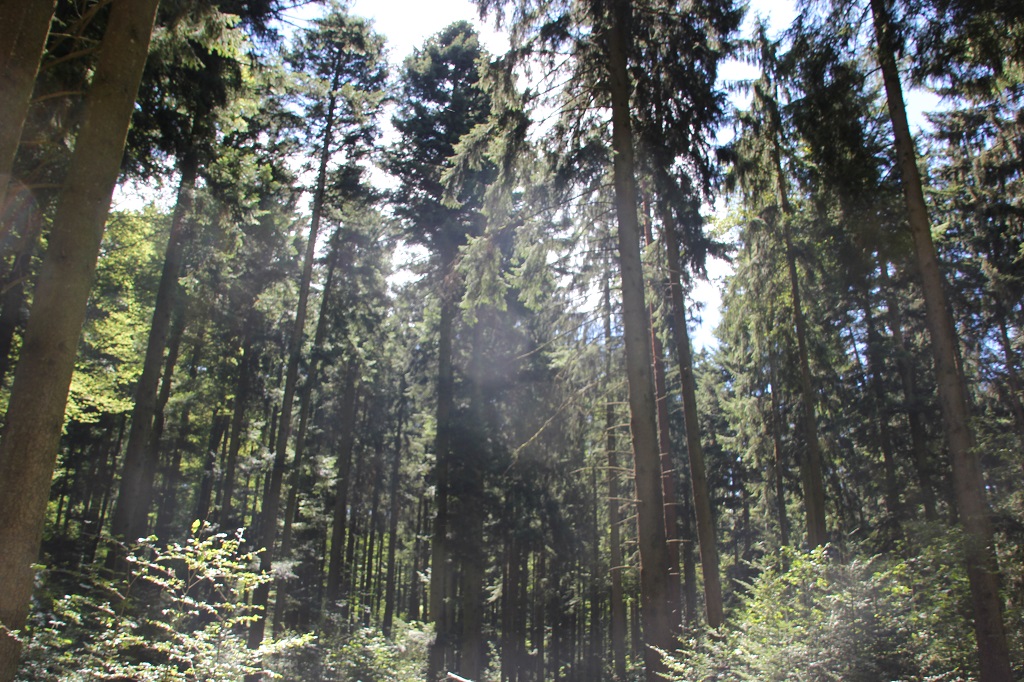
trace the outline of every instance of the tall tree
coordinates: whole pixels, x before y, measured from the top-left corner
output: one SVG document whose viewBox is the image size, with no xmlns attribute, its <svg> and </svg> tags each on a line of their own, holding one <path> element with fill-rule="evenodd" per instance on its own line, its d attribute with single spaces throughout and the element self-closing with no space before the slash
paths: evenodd
<svg viewBox="0 0 1024 682">
<path fill-rule="evenodd" d="M 261 571 L 269 572 L 274 556 L 283 480 L 292 427 L 292 415 L 305 329 L 306 310 L 311 282 L 317 237 L 327 200 L 328 177 L 333 174 L 332 185 L 339 185 L 350 193 L 358 190 L 359 162 L 377 131 L 375 117 L 381 104 L 386 70 L 382 59 L 383 41 L 363 19 L 352 17 L 340 11 L 335 11 L 320 19 L 302 38 L 303 44 L 296 54 L 296 67 L 314 78 L 314 87 L 326 92 L 326 105 L 315 99 L 310 100 L 309 119 L 319 125 L 315 186 L 313 192 L 309 234 L 307 238 L 295 318 L 287 345 L 284 390 L 274 446 L 274 458 L 262 510 L 260 527 Z M 260 616 L 253 621 L 249 633 L 249 648 L 257 648 L 263 640 L 266 617 Z M 258 586 L 254 596 L 254 603 L 267 607 L 270 583 Z"/>
<path fill-rule="evenodd" d="M 49 488 L 78 341 L 105 220 L 120 166 L 130 119 L 146 59 L 158 0 L 113 3 L 68 174 L 61 192 L 26 331 L 22 353 L 16 371 L 0 447 L 0 540 L 6 549 L 0 560 L 0 680 L 6 682 L 14 678 L 20 647 L 15 635 L 25 622 L 43 527 Z"/>
<path fill-rule="evenodd" d="M 393 122 L 402 138 L 389 154 L 387 168 L 399 177 L 397 216 L 403 221 L 408 239 L 428 247 L 438 261 L 434 275 L 439 287 L 439 304 L 434 455 L 435 513 L 432 531 L 429 618 L 436 626 L 428 667 L 428 680 L 434 681 L 446 665 L 454 664 L 455 630 L 452 556 L 450 542 L 450 481 L 455 393 L 454 334 L 461 291 L 455 266 L 459 248 L 467 242 L 468 236 L 482 233 L 483 216 L 479 212 L 485 177 L 480 171 L 464 181 L 456 196 L 457 207 L 446 201 L 442 175 L 462 137 L 487 118 L 490 108 L 489 96 L 477 86 L 482 51 L 476 33 L 468 22 L 456 22 L 428 40 L 405 61 L 402 76 L 402 104 Z"/>
<path fill-rule="evenodd" d="M 871 0 L 871 8 L 877 44 L 877 58 L 882 74 L 893 132 L 898 169 L 902 181 L 909 228 L 913 241 L 915 258 L 923 292 L 934 361 L 938 393 L 953 471 L 957 507 L 965 536 L 965 557 L 971 589 L 975 628 L 982 681 L 989 682 L 1012 679 L 1009 652 L 1003 618 L 993 532 L 978 453 L 975 449 L 969 419 L 965 380 L 959 360 L 958 339 L 945 291 L 945 284 L 932 238 L 930 221 L 913 138 L 908 123 L 897 59 L 896 27 L 892 18 L 891 4 L 883 0 Z"/>
</svg>

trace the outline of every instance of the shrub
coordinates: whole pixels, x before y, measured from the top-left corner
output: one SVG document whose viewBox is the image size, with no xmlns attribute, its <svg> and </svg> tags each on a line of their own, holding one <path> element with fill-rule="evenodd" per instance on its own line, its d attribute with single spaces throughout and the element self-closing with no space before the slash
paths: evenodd
<svg viewBox="0 0 1024 682">
<path fill-rule="evenodd" d="M 241 530 L 232 536 L 221 533 L 200 535 L 198 522 L 186 542 L 161 547 L 150 537 L 128 555 L 129 578 L 113 581 L 92 568 L 71 578 L 44 571 L 39 600 L 24 633 L 27 639 L 18 679 L 25 682 L 89 680 L 120 677 L 141 680 L 237 680 L 249 673 L 265 670 L 264 659 L 271 654 L 308 643 L 308 638 L 288 639 L 252 651 L 245 646 L 245 630 L 257 613 L 245 599 L 256 586 L 272 578 L 256 572 L 256 554 L 244 551 Z M 74 590 L 58 590 L 70 583 Z"/>
</svg>

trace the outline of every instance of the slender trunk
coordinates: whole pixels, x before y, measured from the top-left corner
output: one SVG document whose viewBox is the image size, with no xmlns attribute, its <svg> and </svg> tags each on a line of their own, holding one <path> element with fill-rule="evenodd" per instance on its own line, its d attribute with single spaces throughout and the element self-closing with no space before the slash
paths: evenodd
<svg viewBox="0 0 1024 682">
<path fill-rule="evenodd" d="M 668 600 L 672 615 L 672 625 L 674 633 L 678 634 L 681 622 L 680 541 L 678 529 L 678 504 L 676 468 L 672 455 L 664 350 L 654 322 L 656 316 L 655 303 L 651 302 L 648 310 L 651 323 L 651 348 L 660 456 L 665 530 L 669 556 L 669 587 Z M 651 214 L 647 209 L 644 224 L 646 244 L 654 244 Z"/>
<path fill-rule="evenodd" d="M 37 217 L 33 216 L 28 224 L 23 225 L 19 237 L 19 243 L 9 273 L 3 282 L 0 294 L 0 388 L 3 387 L 12 364 L 11 352 L 15 334 L 22 321 L 26 290 L 26 282 L 30 274 L 30 266 L 36 250 L 39 239 L 40 221 Z"/>
<path fill-rule="evenodd" d="M 336 488 L 326 590 L 327 611 L 335 610 L 335 603 L 341 597 L 343 566 L 345 562 L 344 544 L 346 541 L 348 505 L 348 495 L 355 437 L 358 400 L 358 370 L 355 362 L 350 362 L 343 391 L 340 418 L 342 431 L 338 446 Z"/>
<path fill-rule="evenodd" d="M 622 285 L 622 312 L 637 498 L 637 527 L 641 565 L 640 578 L 645 647 L 643 654 L 647 679 L 655 682 L 665 670 L 664 661 L 655 649 L 671 650 L 674 646 L 671 608 L 669 604 L 669 559 L 664 522 L 664 507 L 649 340 L 650 328 L 644 296 L 644 284 L 640 252 L 634 155 L 630 113 L 630 83 L 627 68 L 627 55 L 632 8 L 629 0 L 610 0 L 606 43 L 612 115 L 613 170 L 618 226 L 618 244 Z"/>
<path fill-rule="evenodd" d="M 4 93 L 0 100 L 0 216 L 4 211 L 8 186 L 12 179 L 12 171 L 24 124 L 30 106 L 34 86 L 57 0 L 11 0 L 0 5 L 0 26 L 4 27 L 0 34 L 0 92 Z"/>
<path fill-rule="evenodd" d="M 233 501 L 235 493 L 235 480 L 237 475 L 238 457 L 242 442 L 242 432 L 245 425 L 245 414 L 251 388 L 251 380 L 254 350 L 251 325 L 246 325 L 242 345 L 242 355 L 239 363 L 234 398 L 229 436 L 228 452 L 221 491 L 221 506 L 219 518 L 222 529 L 232 529 L 242 526 L 241 519 L 237 519 Z"/>
<path fill-rule="evenodd" d="M 227 415 L 215 414 L 212 422 L 203 465 L 195 515 L 196 520 L 207 522 L 210 514 L 214 485 L 216 455 L 228 423 Z"/>
<path fill-rule="evenodd" d="M 958 361 L 958 338 L 946 298 L 943 279 L 931 234 L 931 228 L 913 141 L 908 124 L 895 54 L 893 29 L 885 0 L 871 0 L 878 49 L 877 53 L 885 87 L 911 234 L 925 301 L 926 315 L 934 357 L 936 381 L 953 471 L 956 504 L 965 535 L 965 556 L 974 612 L 974 622 L 982 682 L 1001 682 L 1013 678 L 1002 614 L 1002 603 L 999 590 L 999 572 L 980 462 L 968 421 L 968 405 L 963 374 Z"/>
<path fill-rule="evenodd" d="M 605 409 L 605 447 L 607 462 L 608 512 L 609 522 L 610 598 L 610 635 L 612 650 L 614 678 L 619 682 L 626 680 L 626 636 L 627 618 L 622 581 L 623 562 L 620 533 L 619 468 L 617 449 L 615 410 L 613 401 L 608 399 Z M 608 377 L 612 376 L 611 346 L 612 342 L 610 269 L 607 262 L 603 295 L 603 315 L 605 346 L 605 372 Z"/>
<path fill-rule="evenodd" d="M 788 196 L 778 140 L 776 139 L 771 150 L 772 161 L 775 172 L 775 190 L 778 210 L 781 215 L 771 220 L 771 227 L 781 228 L 792 304 L 793 327 L 797 339 L 803 432 L 806 442 L 806 450 L 801 462 L 806 518 L 807 542 L 811 548 L 827 543 L 827 529 L 821 447 L 817 428 L 816 403 L 809 363 L 806 326 L 790 223 L 793 211 Z M 775 111 L 771 124 L 774 131 L 782 131 L 782 125 Z"/>
<path fill-rule="evenodd" d="M 401 491 L 400 480 L 402 455 L 404 447 L 404 419 L 406 403 L 406 381 L 404 375 L 400 385 L 397 410 L 397 419 L 389 479 L 389 519 L 386 576 L 385 585 L 385 606 L 382 625 L 382 630 L 385 636 L 390 636 L 396 607 L 396 557 L 399 514 L 401 510 Z"/>
<path fill-rule="evenodd" d="M 893 441 L 885 403 L 886 392 L 883 379 L 885 369 L 880 335 L 876 326 L 874 314 L 870 299 L 870 292 L 866 286 L 863 291 L 865 324 L 867 335 L 867 349 L 868 371 L 873 400 L 873 418 L 875 422 L 875 437 L 882 453 L 885 478 L 884 497 L 887 512 L 892 520 L 898 524 L 902 509 L 899 494 L 899 487 L 893 450 Z"/>
<path fill-rule="evenodd" d="M 186 153 L 180 164 L 180 183 L 152 318 L 142 372 L 136 386 L 135 399 L 118 497 L 111 526 L 111 533 L 117 538 L 131 542 L 147 535 L 149 510 L 159 454 L 151 448 L 154 418 L 157 402 L 157 392 L 172 313 L 178 292 L 183 256 L 199 163 L 195 153 Z M 115 551 L 111 559 L 118 557 Z"/>
<path fill-rule="evenodd" d="M 921 412 L 920 399 L 917 394 L 916 382 L 913 368 L 908 359 L 909 351 L 904 338 L 899 308 L 890 292 L 886 302 L 888 325 L 897 349 L 896 359 L 904 397 L 904 404 L 910 431 L 914 464 L 926 520 L 933 521 L 938 519 L 935 500 L 935 487 L 932 480 L 926 431 Z M 888 263 L 882 262 L 880 269 L 882 276 L 882 286 L 888 291 Z"/>
<path fill-rule="evenodd" d="M 816 401 L 809 365 L 809 356 L 806 337 L 806 322 L 803 309 L 795 256 L 789 223 L 789 211 L 784 209 L 781 224 L 785 249 L 792 304 L 793 323 L 796 334 L 800 374 L 801 412 L 806 450 L 802 461 L 807 540 L 809 547 L 819 547 L 827 542 L 824 487 L 822 467 L 822 456 L 817 426 Z"/>
<path fill-rule="evenodd" d="M 299 423 L 294 445 L 294 455 L 290 469 L 289 488 L 285 509 L 280 551 L 280 556 L 286 559 L 291 556 L 293 547 L 293 525 L 297 521 L 303 462 L 306 447 L 308 424 L 311 415 L 313 393 L 318 380 L 318 368 L 320 351 L 326 337 L 330 312 L 331 293 L 335 271 L 340 231 L 335 231 L 332 241 L 327 274 L 322 295 L 320 310 L 304 384 L 299 399 Z M 280 624 L 284 614 L 285 600 L 281 599 L 275 605 L 273 627 L 275 635 L 280 631 Z M 279 593 L 285 584 L 279 581 L 278 587 Z"/>
<path fill-rule="evenodd" d="M 672 221 L 665 220 L 663 232 L 667 252 L 674 337 L 676 341 L 676 358 L 680 373 L 688 455 L 702 571 L 704 582 L 706 616 L 710 627 L 717 629 L 723 624 L 724 612 L 716 534 L 706 471 L 706 467 L 701 438 L 692 355 L 685 313 L 685 307 L 680 270 L 680 248 Z"/>
<path fill-rule="evenodd" d="M 263 504 L 259 544 L 263 549 L 260 558 L 260 572 L 269 573 L 273 565 L 283 479 L 286 467 L 287 448 L 291 435 L 292 415 L 302 349 L 309 293 L 311 285 L 316 243 L 323 211 L 328 167 L 331 155 L 336 104 L 336 95 L 339 85 L 340 72 L 336 67 L 327 109 L 316 185 L 313 198 L 309 233 L 305 251 L 295 318 L 288 344 L 288 356 L 279 423 L 274 450 L 274 456 L 267 493 Z M 247 645 L 251 649 L 259 648 L 264 638 L 270 583 L 263 583 L 254 591 L 253 604 L 257 608 L 256 615 L 250 626 Z M 246 675 L 246 682 L 255 682 L 263 678 L 261 673 Z"/>
<path fill-rule="evenodd" d="M 457 293 L 447 287 L 442 293 L 439 325 L 435 455 L 436 508 L 431 541 L 431 569 L 429 591 L 429 618 L 435 627 L 435 638 L 431 645 L 428 657 L 427 682 L 435 682 L 452 658 L 453 634 L 450 630 L 452 620 L 449 587 L 451 581 L 450 550 L 448 545 L 449 519 L 449 474 L 451 454 L 451 422 L 454 399 L 454 378 L 452 360 L 453 329 L 456 315 Z M 452 278 L 455 254 L 453 246 L 448 253 L 442 254 L 442 267 L 446 282 Z"/>
<path fill-rule="evenodd" d="M 771 410 L 771 426 L 774 462 L 774 477 L 776 510 L 779 524 L 780 546 L 788 546 L 790 542 L 790 532 L 786 502 L 785 487 L 785 476 L 786 466 L 782 438 L 782 419 L 779 395 L 779 387 L 774 360 L 774 354 L 769 352 L 769 371 Z"/>
<path fill-rule="evenodd" d="M 14 676 L 21 647 L 15 635 L 26 621 L 50 488 L 74 363 L 105 220 L 120 167 L 128 127 L 145 61 L 158 0 L 138 0 L 113 4 L 100 49 L 99 60 L 84 108 L 84 118 L 56 211 L 36 289 L 19 362 L 12 386 L 0 448 L 0 547 L 4 548 L 0 555 L 0 682 L 9 682 Z"/>
</svg>

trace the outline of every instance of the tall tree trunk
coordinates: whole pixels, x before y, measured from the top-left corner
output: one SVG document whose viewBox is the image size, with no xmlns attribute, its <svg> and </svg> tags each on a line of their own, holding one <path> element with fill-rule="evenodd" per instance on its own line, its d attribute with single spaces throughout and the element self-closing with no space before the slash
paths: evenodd
<svg viewBox="0 0 1024 682">
<path fill-rule="evenodd" d="M 234 505 L 235 483 L 237 474 L 238 458 L 242 442 L 242 432 L 245 425 L 245 414 L 251 388 L 253 357 L 253 337 L 252 325 L 246 325 L 243 332 L 242 353 L 238 368 L 232 411 L 227 458 L 223 478 L 221 493 L 221 508 L 219 514 L 219 519 L 222 529 L 232 529 L 242 526 L 241 519 L 237 518 Z"/>
<path fill-rule="evenodd" d="M 680 373 L 688 455 L 702 571 L 704 580 L 705 606 L 709 626 L 716 629 L 723 624 L 724 612 L 716 534 L 707 479 L 706 468 L 701 438 L 692 355 L 685 313 L 685 306 L 680 269 L 680 248 L 673 221 L 665 220 L 663 232 L 667 254 L 674 337 L 676 342 L 676 358 Z M 665 218 L 670 216 L 665 210 Z"/>
<path fill-rule="evenodd" d="M 8 276 L 4 279 L 0 293 L 0 389 L 4 385 L 12 363 L 11 352 L 15 335 L 22 318 L 22 310 L 25 302 L 26 282 L 30 273 L 30 265 L 36 249 L 39 235 L 38 220 L 33 220 L 34 225 L 25 225 L 19 241 L 21 241 L 13 260 Z M 4 233 L 0 226 L 0 234 Z"/>
<path fill-rule="evenodd" d="M 862 295 L 864 299 L 864 316 L 867 338 L 868 382 L 871 386 L 872 396 L 875 438 L 882 453 L 885 478 L 884 495 L 885 505 L 891 521 L 898 524 L 902 508 L 899 495 L 899 487 L 893 450 L 893 440 L 885 403 L 886 392 L 883 379 L 885 368 L 880 336 L 875 320 L 869 289 L 865 286 Z"/>
<path fill-rule="evenodd" d="M 958 338 L 949 308 L 934 243 L 912 136 L 908 124 L 895 54 L 895 38 L 888 8 L 884 0 L 870 0 L 878 48 L 877 53 L 885 87 L 910 230 L 924 297 L 926 315 L 934 357 L 936 381 L 953 471 L 956 504 L 965 534 L 965 555 L 974 611 L 974 621 L 982 682 L 1001 682 L 1013 678 L 1002 614 L 1002 603 L 999 590 L 999 572 L 980 462 L 973 441 L 968 419 L 968 405 L 963 374 L 958 361 Z"/>
<path fill-rule="evenodd" d="M 781 546 L 788 546 L 790 542 L 790 530 L 786 503 L 785 486 L 785 473 L 786 469 L 782 437 L 782 419 L 779 395 L 779 386 L 775 366 L 774 353 L 769 352 L 769 379 L 771 387 L 770 394 L 771 426 L 773 447 L 774 477 L 776 510 L 778 518 Z"/>
<path fill-rule="evenodd" d="M 448 545 L 449 519 L 449 480 L 451 452 L 451 424 L 454 399 L 454 379 L 452 351 L 457 299 L 454 282 L 455 249 L 453 245 L 442 257 L 442 270 L 446 283 L 441 293 L 438 350 L 438 363 L 435 450 L 435 491 L 436 507 L 431 540 L 431 569 L 429 591 L 429 618 L 435 627 L 435 636 L 428 655 L 427 682 L 436 682 L 447 663 L 451 662 L 453 653 L 452 611 L 448 586 L 451 582 L 450 549 Z"/>
<path fill-rule="evenodd" d="M 8 187 L 12 180 L 12 171 L 24 124 L 29 108 L 36 79 L 57 0 L 9 0 L 0 7 L 0 26 L 4 27 L 0 34 L 0 92 L 4 93 L 0 100 L 0 217 L 4 212 Z"/>
<path fill-rule="evenodd" d="M 328 258 L 328 270 L 323 290 L 320 309 L 305 380 L 299 399 L 299 423 L 295 439 L 293 460 L 290 468 L 289 489 L 285 510 L 280 552 L 281 556 L 287 559 L 291 556 L 293 543 L 293 526 L 297 518 L 302 469 L 307 437 L 308 424 L 312 408 L 313 393 L 318 380 L 318 368 L 320 352 L 326 337 L 330 313 L 331 295 L 337 260 L 340 230 L 336 230 L 331 241 L 331 252 Z M 280 629 L 280 624 L 284 614 L 285 600 L 278 600 L 274 610 L 273 631 L 275 635 Z M 279 583 L 279 592 L 284 585 Z"/>
<path fill-rule="evenodd" d="M 404 447 L 404 419 L 406 403 L 406 381 L 403 375 L 399 391 L 395 433 L 389 478 L 389 518 L 384 607 L 382 630 L 385 637 L 390 637 L 396 608 L 396 557 L 399 514 L 401 510 L 401 491 L 400 480 L 402 455 Z"/>
<path fill-rule="evenodd" d="M 345 562 L 344 544 L 346 540 L 348 506 L 348 494 L 353 452 L 355 439 L 358 398 L 358 368 L 353 360 L 349 365 L 345 382 L 339 419 L 341 424 L 342 431 L 338 446 L 336 488 L 326 590 L 326 599 L 328 611 L 333 611 L 335 602 L 340 598 L 342 591 L 343 566 Z"/>
<path fill-rule="evenodd" d="M 34 577 L 33 564 L 37 561 L 50 487 L 76 353 L 102 234 L 150 41 L 158 0 L 113 3 L 90 91 L 84 106 L 84 118 L 57 207 L 12 388 L 0 448 L 0 547 L 4 548 L 0 555 L 0 682 L 8 682 L 14 677 L 21 645 L 14 636 L 25 624 Z"/>
<path fill-rule="evenodd" d="M 886 307 L 887 322 L 897 349 L 896 362 L 900 377 L 911 440 L 914 464 L 926 520 L 933 521 L 938 519 L 935 498 L 935 487 L 932 480 L 926 433 L 913 368 L 908 359 L 909 352 L 903 333 L 900 311 L 889 286 L 888 275 L 888 262 L 880 261 L 880 267 L 882 288 L 887 292 Z"/>
<path fill-rule="evenodd" d="M 816 401 L 810 370 L 805 317 L 802 304 L 796 260 L 789 223 L 788 201 L 782 201 L 783 214 L 779 222 L 783 235 L 792 304 L 793 325 L 796 334 L 800 374 L 801 414 L 806 448 L 802 462 L 802 472 L 806 518 L 807 546 L 814 548 L 827 543 L 827 533 L 822 456 L 817 426 Z"/>
<path fill-rule="evenodd" d="M 626 674 L 626 640 L 627 618 L 622 580 L 623 560 L 620 534 L 619 465 L 617 450 L 616 424 L 614 403 L 610 398 L 605 405 L 605 447 L 607 463 L 608 510 L 609 524 L 610 598 L 610 635 L 612 650 L 614 680 L 624 682 Z M 610 267 L 606 261 L 603 297 L 603 315 L 605 346 L 605 375 L 612 377 L 612 340 Z"/>
<path fill-rule="evenodd" d="M 147 535 L 149 511 L 159 452 L 151 448 L 154 419 L 157 403 L 157 392 L 172 314 L 178 292 L 184 252 L 193 200 L 193 194 L 199 166 L 198 157 L 191 151 L 182 156 L 180 167 L 180 182 L 153 313 L 142 371 L 136 386 L 135 399 L 118 497 L 111 525 L 111 532 L 114 537 L 130 542 Z"/>
<path fill-rule="evenodd" d="M 324 206 L 326 182 L 333 138 L 336 101 L 340 75 L 336 67 L 326 114 L 316 185 L 313 198 L 309 233 L 304 258 L 294 324 L 290 334 L 284 387 L 269 483 L 262 511 L 259 545 L 263 548 L 260 558 L 260 572 L 269 573 L 273 564 L 283 479 L 286 467 L 287 448 L 291 434 L 293 405 L 295 396 L 315 253 L 315 248 Z M 270 582 L 259 585 L 254 592 L 253 603 L 257 608 L 256 616 L 250 626 L 248 637 L 248 648 L 255 649 L 261 645 L 265 631 Z M 246 682 L 253 682 L 262 679 L 262 673 L 246 675 Z"/>
<path fill-rule="evenodd" d="M 669 604 L 669 557 L 665 531 L 661 471 L 656 422 L 656 411 L 649 341 L 650 328 L 644 296 L 644 283 L 640 252 L 632 126 L 630 114 L 630 83 L 627 68 L 627 56 L 632 9 L 629 0 L 609 0 L 608 28 L 605 36 L 612 116 L 613 169 L 622 291 L 622 312 L 637 498 L 637 527 L 641 565 L 640 576 L 643 627 L 645 644 L 643 655 L 647 679 L 655 682 L 665 670 L 664 662 L 655 649 L 670 650 L 674 647 L 671 608 Z"/>
</svg>

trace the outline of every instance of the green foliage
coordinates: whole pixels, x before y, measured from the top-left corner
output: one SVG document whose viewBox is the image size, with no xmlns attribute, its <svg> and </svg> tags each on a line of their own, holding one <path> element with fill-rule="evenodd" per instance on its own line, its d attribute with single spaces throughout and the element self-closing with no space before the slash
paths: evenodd
<svg viewBox="0 0 1024 682">
<path fill-rule="evenodd" d="M 131 410 L 134 386 L 140 373 L 156 287 L 169 220 L 167 215 L 150 206 L 139 212 L 116 212 L 109 217 L 97 266 L 95 283 L 89 301 L 80 350 L 71 386 L 66 416 L 69 421 L 88 423 L 98 420 L 101 415 L 125 413 Z"/>
<path fill-rule="evenodd" d="M 958 541 L 945 533 L 900 559 L 875 557 L 838 561 L 832 546 L 805 552 L 786 547 L 756 568 L 760 570 L 723 636 L 692 642 L 673 657 L 672 668 L 676 680 L 799 680 L 814 681 L 941 680 L 948 681 L 973 679 L 973 639 L 969 624 L 967 580 L 955 548 Z"/>
<path fill-rule="evenodd" d="M 328 678 L 345 682 L 403 682 L 407 680 L 422 679 L 426 666 L 427 653 L 432 634 L 431 626 L 423 623 L 395 621 L 393 638 L 386 638 L 378 629 L 368 627 L 359 629 L 346 636 L 335 646 L 331 646 L 325 662 Z"/>
<path fill-rule="evenodd" d="M 64 681 L 102 679 L 117 676 L 139 680 L 237 680 L 246 674 L 261 671 L 273 675 L 264 665 L 265 657 L 309 643 L 311 636 L 281 640 L 254 650 L 246 649 L 245 630 L 256 611 L 245 599 L 257 585 L 272 579 L 256 570 L 257 555 L 243 550 L 244 540 L 240 531 L 235 535 L 201 533 L 198 520 L 184 544 L 156 545 L 153 537 L 147 539 L 128 556 L 129 574 L 126 579 L 113 580 L 94 570 L 68 578 L 52 572 L 44 574 L 46 588 L 26 629 L 27 639 L 19 680 L 23 682 L 51 680 Z M 64 588 L 75 590 L 62 595 Z"/>
</svg>

